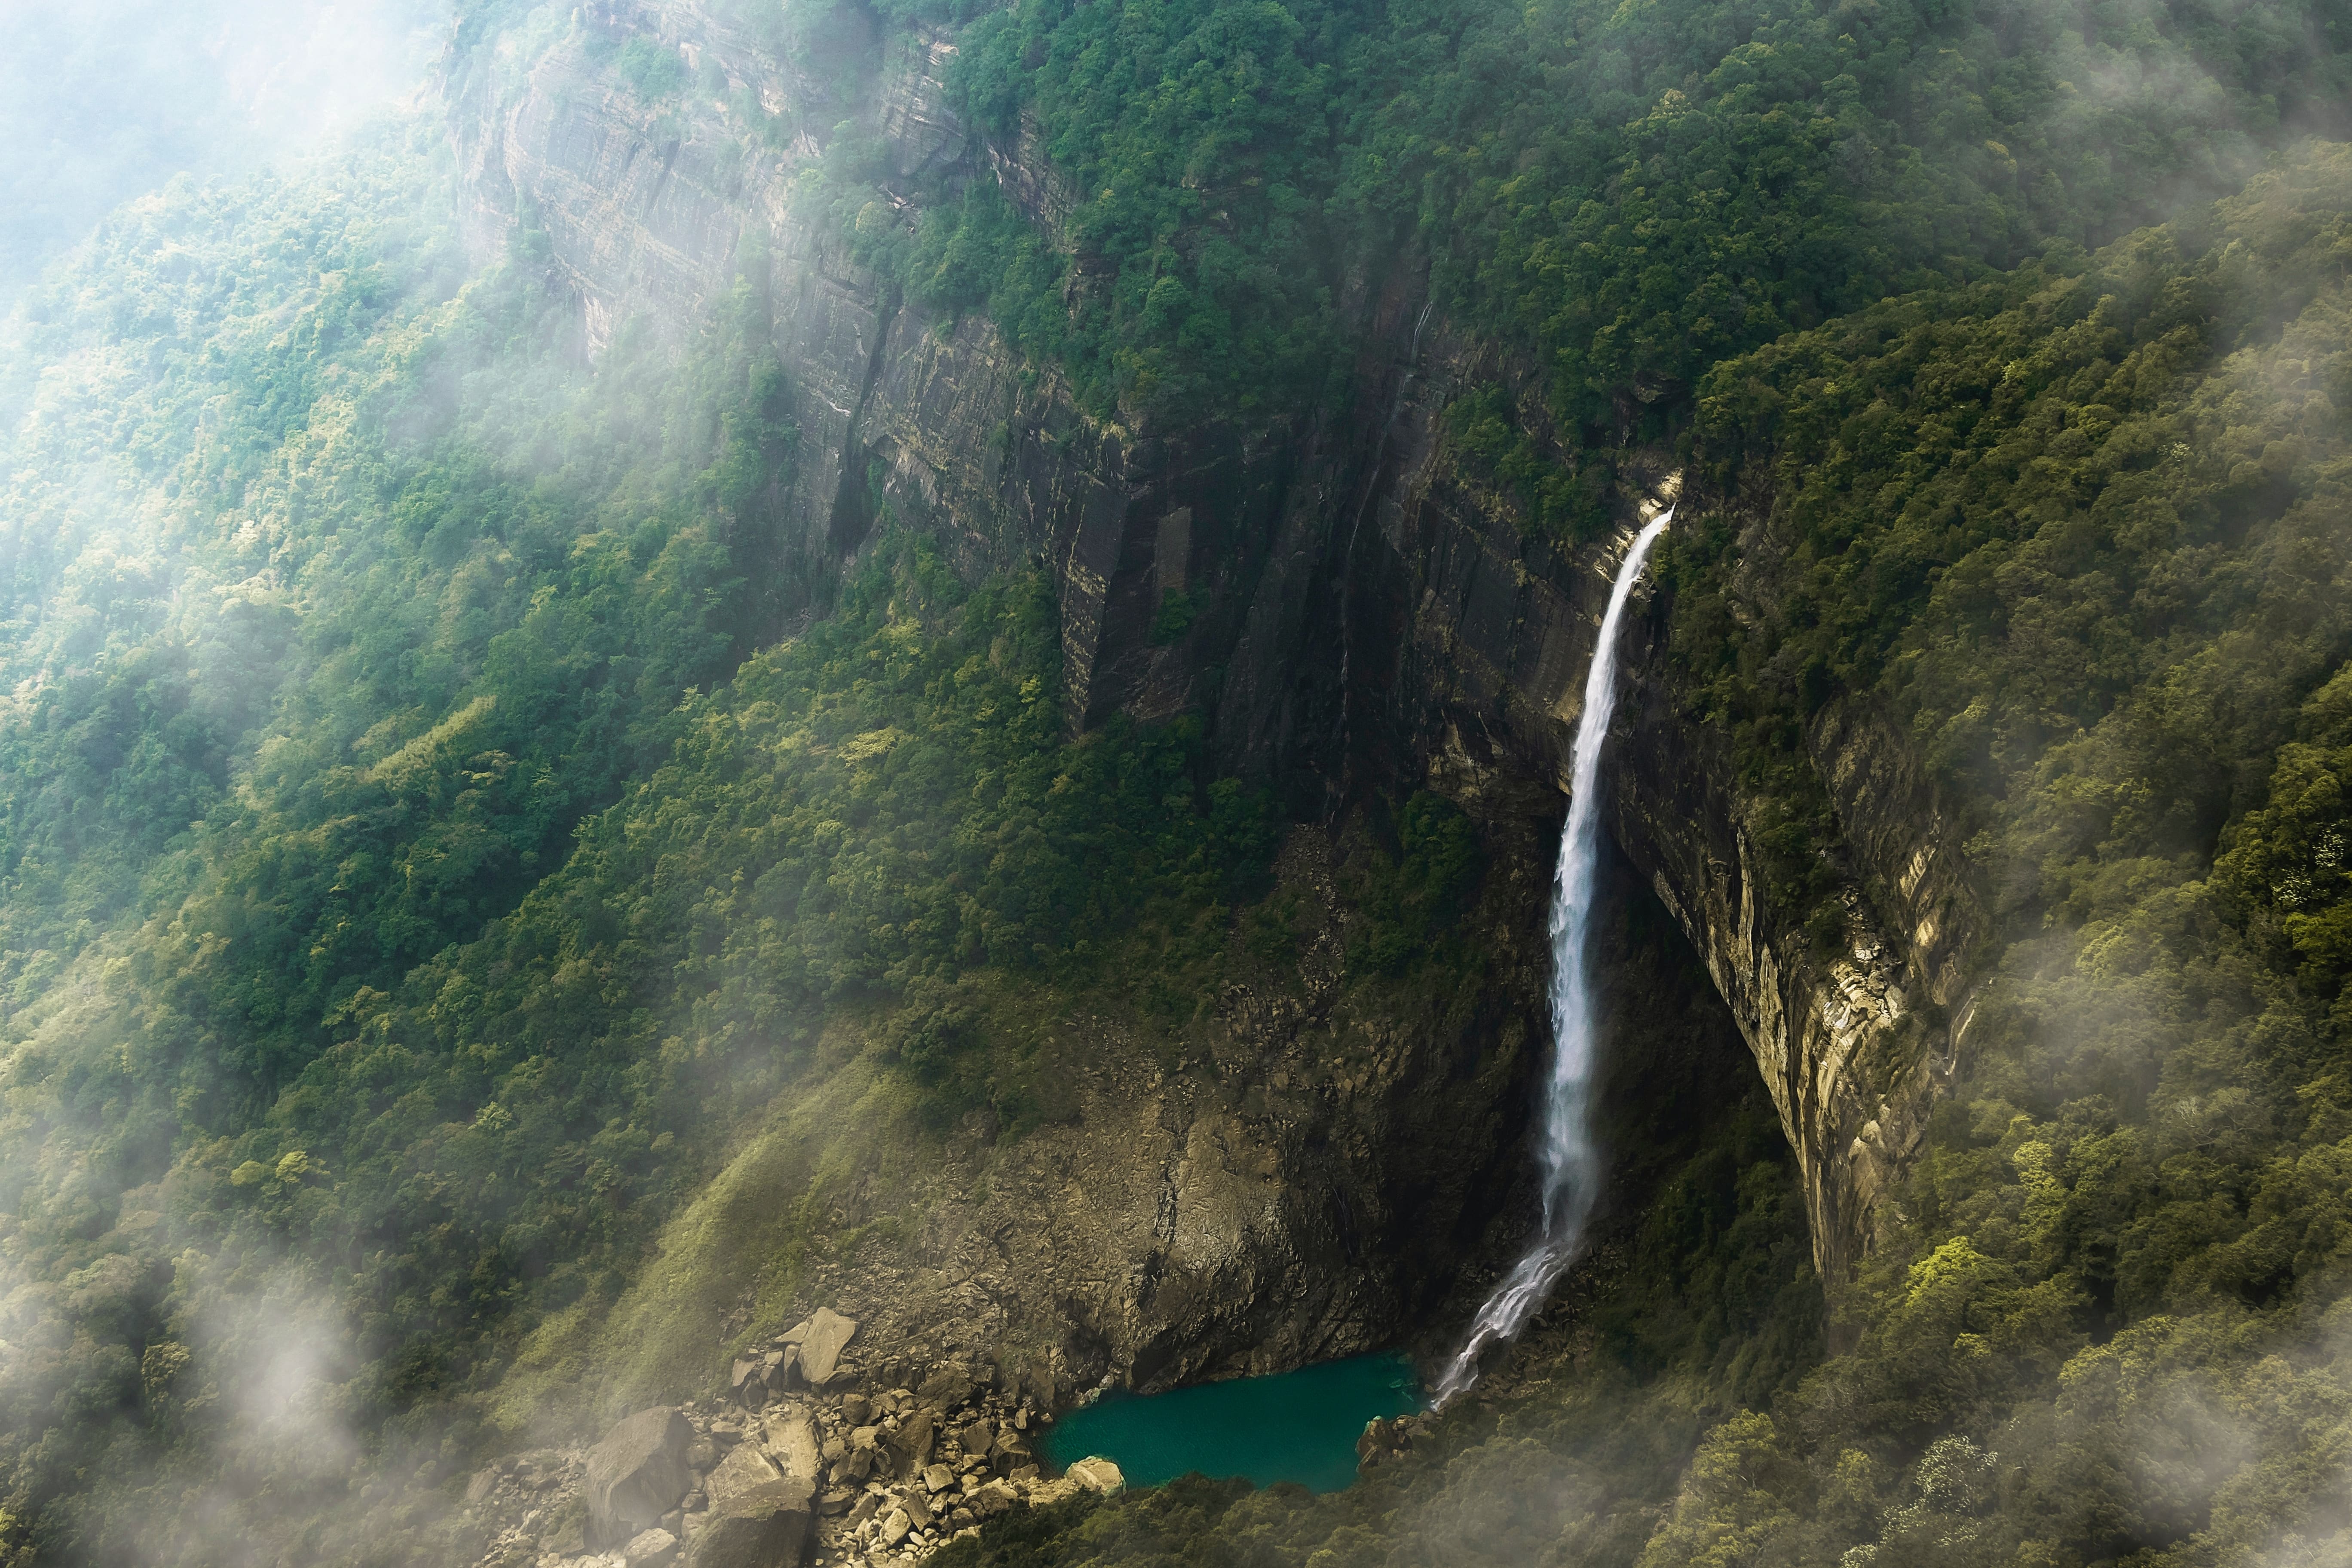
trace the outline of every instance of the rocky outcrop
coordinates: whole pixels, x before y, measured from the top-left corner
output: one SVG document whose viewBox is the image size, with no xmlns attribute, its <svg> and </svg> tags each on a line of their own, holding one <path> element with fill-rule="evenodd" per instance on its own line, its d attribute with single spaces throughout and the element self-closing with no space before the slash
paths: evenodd
<svg viewBox="0 0 2352 1568">
<path fill-rule="evenodd" d="M 929 33 L 885 52 L 850 6 L 827 11 L 826 36 L 801 41 L 803 56 L 863 64 L 828 75 L 694 4 L 646 2 L 586 7 L 582 28 L 516 73 L 500 59 L 461 59 L 448 72 L 455 132 L 479 244 L 543 236 L 554 282 L 578 299 L 592 353 L 633 315 L 678 327 L 743 279 L 767 301 L 776 350 L 792 373 L 784 412 L 801 433 L 790 489 L 772 507 L 781 557 L 801 603 L 818 603 L 885 512 L 934 534 L 972 572 L 1042 556 L 1057 574 L 1073 719 L 1092 723 L 1123 708 L 1164 716 L 1191 702 L 1204 666 L 1195 654 L 1154 646 L 1149 636 L 1160 595 L 1172 585 L 1207 591 L 1211 627 L 1255 570 L 1291 466 L 1285 433 L 1190 430 L 1180 440 L 1083 418 L 1055 375 L 1032 374 L 981 315 L 944 321 L 899 298 L 845 258 L 830 216 L 794 196 L 853 99 L 902 175 L 977 157 L 946 106 L 940 76 L 952 46 Z M 654 37 L 724 77 L 733 100 L 643 104 L 595 57 L 601 40 Z M 798 129 L 788 139 L 740 111 L 750 102 Z M 1050 202 L 1051 180 L 1007 184 L 1034 205 Z"/>
<path fill-rule="evenodd" d="M 1624 659 L 1635 689 L 1622 704 L 1603 763 L 1610 830 L 1691 941 L 1748 1043 L 1804 1175 L 1816 1264 L 1824 1279 L 1842 1279 L 1871 1239 L 1939 1088 L 1949 1080 L 1965 1026 L 1973 961 L 1989 928 L 1943 810 L 1905 737 L 1857 701 L 1826 706 L 1806 735 L 1838 822 L 1843 938 L 1824 943 L 1808 909 L 1775 901 L 1754 833 L 1765 804 L 1746 793 L 1725 735 L 1695 718 L 1663 655 L 1664 619 L 1649 614 L 1629 623 Z M 1401 769 L 1424 758 L 1460 775 L 1537 773 L 1567 785 L 1566 764 L 1595 636 L 1616 566 L 1640 521 L 1679 497 L 1679 476 L 1637 458 L 1620 469 L 1622 526 L 1596 545 L 1566 552 L 1526 533 L 1510 501 L 1464 478 L 1443 437 L 1442 407 L 1459 389 L 1512 376 L 1511 367 L 1439 334 L 1419 363 L 1398 366 L 1385 443 L 1389 457 L 1350 574 L 1358 601 L 1342 635 L 1365 669 L 1342 710 L 1361 731 L 1347 761 Z M 1740 589 L 1759 603 L 1772 592 L 1773 541 L 1751 528 Z M 1744 508 L 1744 497 L 1679 498 L 1685 507 Z"/>
<path fill-rule="evenodd" d="M 1017 1141 L 991 1136 L 984 1115 L 929 1148 L 921 1170 L 882 1160 L 845 1172 L 824 1198 L 834 1212 L 809 1263 L 809 1284 L 858 1318 L 841 1365 L 866 1388 L 885 1377 L 917 1389 L 926 1408 L 953 1409 L 973 1386 L 1004 1376 L 1044 1409 L 1107 1385 L 1150 1389 L 1379 1348 L 1434 1314 L 1492 1216 L 1526 1180 L 1523 1138 L 1539 1017 L 1545 849 L 1553 824 L 1498 816 L 1496 864 L 1470 918 L 1488 955 L 1491 985 L 1467 994 L 1424 994 L 1402 985 L 1370 996 L 1339 982 L 1349 919 L 1334 889 L 1333 845 L 1318 829 L 1297 829 L 1280 857 L 1280 874 L 1305 971 L 1238 981 L 1207 1007 L 1183 1054 L 1168 1060 L 1162 1037 L 1127 1020 L 1082 1013 L 1045 1022 L 1035 1047 L 1055 1064 L 1056 1101 Z M 877 1442 L 893 1474 L 910 1475 L 952 1436 L 914 1413 Z M 887 1218 L 897 1239 L 833 1262 L 824 1240 Z M 813 1121 L 836 1121 L 828 1102 L 806 1107 Z M 742 1187 L 766 1187 L 746 1164 Z M 683 1256 L 663 1268 L 701 1268 Z M 747 1363 L 776 1346 L 743 1350 Z"/>
<path fill-rule="evenodd" d="M 587 1543 L 595 1550 L 622 1546 L 676 1508 L 693 1479 L 686 1457 L 694 1434 L 677 1410 L 658 1408 L 643 1411 L 618 1423 L 587 1456 L 585 1483 L 588 1513 Z"/>
<path fill-rule="evenodd" d="M 452 66 L 453 119 L 481 235 L 543 235 L 556 282 L 577 296 L 592 346 L 630 314 L 683 324 L 741 278 L 766 300 L 801 445 L 789 486 L 769 510 L 796 595 L 815 606 L 886 514 L 935 534 L 967 571 L 1042 558 L 1057 577 L 1072 723 L 1200 711 L 1223 766 L 1272 780 L 1297 817 L 1319 823 L 1367 789 L 1434 785 L 1463 802 L 1522 876 L 1491 908 L 1534 938 L 1581 677 L 1624 533 L 1570 551 L 1528 535 L 1508 500 L 1462 476 L 1441 414 L 1459 391 L 1516 372 L 1428 317 L 1406 262 L 1357 294 L 1370 344 L 1351 416 L 1276 431 L 1154 430 L 1083 416 L 1049 368 L 1024 367 L 982 318 L 935 319 L 849 262 L 832 224 L 794 194 L 854 102 L 896 178 L 870 221 L 903 224 L 927 177 L 992 178 L 1048 226 L 1066 202 L 1030 136 L 984 147 L 956 123 L 940 83 L 953 40 L 926 32 L 884 46 L 842 8 L 837 32 L 779 45 L 687 0 L 592 5 L 579 32 L 532 61 Z M 1349 1016 L 1334 992 L 1225 998 L 1220 1060 L 1153 1078 L 1115 1051 L 1073 1091 L 1105 1114 L 1030 1140 L 992 1181 L 995 1205 L 944 1201 L 929 1220 L 928 1289 L 955 1292 L 972 1332 L 1015 1343 L 1056 1319 L 1048 1377 L 1145 1385 L 1291 1363 L 1377 1342 L 1431 1305 L 1511 1185 L 1542 958 L 1534 942 L 1499 953 L 1492 997 L 1412 1020 Z M 1842 826 L 1843 939 L 1831 945 L 1770 895 L 1727 745 L 1680 702 L 1649 619 L 1633 627 L 1632 679 L 1607 779 L 1612 834 L 1691 940 L 1739 1024 L 1804 1170 L 1818 1262 L 1834 1279 L 1859 1255 L 1964 1039 L 1972 959 L 1986 929 L 1932 790 L 1897 729 L 1853 704 L 1824 709 L 1807 735 Z M 596 43 L 633 34 L 677 48 L 705 83 L 671 103 L 644 104 L 596 61 Z M 805 1342 L 737 1369 L 764 1397 L 811 1364 Z M 1664 493 L 1668 474 L 1633 459 L 1620 471 L 1623 521 Z M 1206 606 L 1178 637 L 1152 637 L 1158 606 L 1173 591 Z M 912 1414 L 878 1444 L 902 1474 L 918 1442 Z M 1294 845 L 1292 875 L 1310 886 L 1326 847 Z M 1000 1216 L 1024 1202 L 1030 1223 L 1006 1230 Z"/>
<path fill-rule="evenodd" d="M 810 1319 L 786 1335 L 786 1340 L 796 1346 L 801 1372 L 812 1386 L 822 1388 L 832 1381 L 839 1366 L 840 1355 L 856 1331 L 858 1322 L 823 1307 Z"/>
<path fill-rule="evenodd" d="M 1108 1495 L 1126 1484 L 1115 1463 L 1100 1457 L 1081 1460 L 1062 1478 L 1046 1478 L 1030 1447 L 1053 1419 L 1030 1391 L 1003 1386 L 992 1367 L 975 1373 L 950 1361 L 934 1368 L 919 1392 L 903 1386 L 858 1391 L 873 1370 L 845 1363 L 832 1393 L 753 1394 L 643 1412 L 620 1423 L 586 1456 L 540 1451 L 487 1467 L 489 1483 L 468 1491 L 468 1507 L 520 1510 L 520 1521 L 500 1532 L 486 1563 L 537 1562 L 543 1568 L 656 1568 L 671 1563 L 742 1568 L 795 1568 L 814 1556 L 833 1562 L 871 1559 L 907 1565 L 1018 1506 L 1044 1506 L 1085 1490 Z M 608 1474 L 607 1456 L 641 1453 L 656 1426 L 667 1440 L 683 1430 L 684 1488 L 656 1520 L 618 1544 L 600 1544 L 546 1528 L 580 1490 L 597 1507 L 587 1478 Z M 919 1463 L 897 1468 L 877 1457 L 910 1449 L 899 1437 L 921 1432 Z"/>
<path fill-rule="evenodd" d="M 769 1443 L 740 1442 L 731 1448 L 703 1484 L 708 1506 L 689 1526 L 689 1563 L 696 1568 L 776 1568 L 798 1564 L 804 1551 L 813 1513 L 816 1483 L 814 1440 L 805 1415 L 794 1410 L 772 1421 Z"/>
</svg>

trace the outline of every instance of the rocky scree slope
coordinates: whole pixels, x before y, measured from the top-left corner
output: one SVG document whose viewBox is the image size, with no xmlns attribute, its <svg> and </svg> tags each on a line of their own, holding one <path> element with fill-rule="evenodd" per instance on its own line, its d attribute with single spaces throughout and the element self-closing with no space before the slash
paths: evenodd
<svg viewBox="0 0 2352 1568">
<path fill-rule="evenodd" d="M 1076 1466 L 1060 1479 L 1043 1479 L 1035 1448 L 1055 1394 L 1050 1379 L 1001 1381 L 993 1363 L 941 1363 L 909 1386 L 886 1386 L 910 1370 L 904 1362 L 845 1355 L 861 1325 L 825 1308 L 738 1360 L 727 1396 L 643 1409 L 614 1424 L 593 1447 L 529 1450 L 487 1464 L 467 1483 L 464 1506 L 489 1539 L 481 1563 L 650 1568 L 682 1563 L 755 1568 L 866 1552 L 908 1562 L 1020 1504 L 1047 1508 L 1087 1489 L 1108 1495 L 1124 1483 L 1108 1461 Z"/>
</svg>

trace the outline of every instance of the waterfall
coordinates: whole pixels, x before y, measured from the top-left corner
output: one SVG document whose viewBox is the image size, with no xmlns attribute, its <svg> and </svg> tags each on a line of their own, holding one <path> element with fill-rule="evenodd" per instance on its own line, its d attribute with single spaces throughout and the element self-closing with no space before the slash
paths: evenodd
<svg viewBox="0 0 2352 1568">
<path fill-rule="evenodd" d="M 1614 707 L 1619 625 L 1649 551 L 1674 517 L 1671 506 L 1640 532 L 1618 571 L 1598 637 L 1571 753 L 1571 798 L 1560 844 L 1549 922 L 1553 965 L 1549 1001 L 1555 1048 L 1544 1101 L 1541 1146 L 1543 1221 L 1536 1240 L 1479 1311 L 1468 1339 L 1436 1385 L 1433 1403 L 1442 1405 L 1469 1387 L 1477 1376 L 1477 1358 L 1488 1346 L 1513 1338 L 1546 1300 L 1553 1284 L 1577 1255 L 1597 1189 L 1600 1166 L 1589 1123 L 1597 1042 L 1589 961 L 1589 926 L 1599 845 L 1599 762 Z"/>
</svg>

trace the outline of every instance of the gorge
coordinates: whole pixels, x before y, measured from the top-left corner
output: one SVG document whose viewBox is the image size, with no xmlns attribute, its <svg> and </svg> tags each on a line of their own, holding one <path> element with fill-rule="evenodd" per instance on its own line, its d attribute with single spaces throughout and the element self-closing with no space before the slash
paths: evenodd
<svg viewBox="0 0 2352 1568">
<path fill-rule="evenodd" d="M 0 346 L 0 520 L 8 528 L 0 837 L 0 1568 L 50 1562 L 975 1564 L 2294 1565 L 2345 1549 L 2352 1166 L 2344 800 L 2352 799 L 2352 40 L 2327 5 L 1927 3 L 1224 0 L 484 0 L 461 5 L 420 97 L 310 165 L 135 201 L 25 296 Z M 1362 1428 L 1353 1487 L 1055 1469 L 1056 1419 L 1402 1350 L 1440 1405 Z"/>
<path fill-rule="evenodd" d="M 550 266 L 578 300 L 591 337 L 633 310 L 683 321 L 722 295 L 752 234 L 802 458 L 774 516 L 788 578 L 811 604 L 885 515 L 940 541 L 973 574 L 1037 553 L 1054 573 L 1071 721 L 1166 718 L 1200 701 L 1217 768 L 1270 776 L 1293 811 L 1320 813 L 1332 791 L 1447 776 L 1465 810 L 1548 817 L 1580 706 L 1572 683 L 1590 665 L 1616 542 L 1567 552 L 1520 536 L 1493 501 L 1448 474 L 1441 412 L 1459 386 L 1496 369 L 1423 310 L 1402 278 L 1366 289 L 1382 366 L 1360 395 L 1386 423 L 1335 419 L 1256 438 L 1234 426 L 1133 433 L 1088 419 L 1053 375 L 1032 379 L 984 318 L 940 318 L 848 261 L 817 209 L 790 197 L 820 150 L 813 139 L 777 153 L 708 165 L 734 138 L 690 105 L 673 142 L 646 141 L 641 108 L 573 42 L 552 48 L 497 103 L 486 61 L 451 84 L 452 111 L 477 221 L 494 237 L 522 210 L 544 228 Z M 1748 811 L 1727 765 L 1690 766 L 1722 744 L 1661 712 L 1674 698 L 1645 697 L 1636 740 L 1614 772 L 1611 829 L 1682 923 L 1749 1040 L 1804 1173 L 1817 1260 L 1825 1278 L 1849 1268 L 1869 1230 L 1871 1213 L 1922 1129 L 1937 1068 L 1958 1047 L 1920 1026 L 1927 1005 L 1961 1018 L 1980 918 L 1922 770 L 1885 724 L 1857 710 L 1812 741 L 1863 859 L 1850 873 L 1848 950 L 1823 963 L 1797 921 L 1752 897 L 1757 851 L 1740 842 Z M 839 102 L 867 103 L 885 166 L 899 177 L 973 165 L 1050 224 L 1051 176 L 970 135 L 948 109 L 946 39 L 919 32 L 883 50 L 867 36 L 813 37 L 811 48 L 883 61 L 879 79 L 814 79 L 703 8 L 653 6 L 603 12 L 603 26 L 656 37 L 796 123 L 814 124 Z M 1172 643 L 1151 637 L 1161 604 L 1176 594 L 1203 595 L 1207 606 Z M 1633 457 L 1624 467 L 1626 512 L 1668 470 Z"/>
</svg>

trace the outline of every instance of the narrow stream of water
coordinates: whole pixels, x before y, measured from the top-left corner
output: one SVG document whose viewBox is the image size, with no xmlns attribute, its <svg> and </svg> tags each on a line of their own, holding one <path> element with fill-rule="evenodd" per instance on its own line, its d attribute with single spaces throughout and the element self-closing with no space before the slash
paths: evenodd
<svg viewBox="0 0 2352 1568">
<path fill-rule="evenodd" d="M 1571 801 L 1561 843 L 1549 925 L 1553 959 L 1550 1005 L 1555 1047 L 1545 1090 L 1539 1152 L 1544 1179 L 1542 1228 L 1522 1258 L 1482 1308 L 1469 1337 L 1434 1390 L 1440 1405 L 1475 1383 L 1482 1352 L 1518 1333 L 1580 1250 L 1598 1185 L 1599 1163 L 1589 1123 L 1597 1044 L 1589 958 L 1591 912 L 1599 849 L 1599 764 L 1614 706 L 1620 624 L 1649 552 L 1673 518 L 1671 508 L 1640 531 L 1619 569 L 1600 631 L 1571 754 Z M 1117 1392 L 1064 1416 L 1045 1436 L 1047 1456 L 1058 1468 L 1096 1454 L 1114 1459 L 1131 1486 L 1158 1486 L 1187 1473 L 1245 1477 L 1260 1486 L 1290 1480 L 1321 1492 L 1346 1488 L 1357 1475 L 1356 1442 L 1369 1420 L 1423 1409 L 1422 1393 L 1412 1362 L 1390 1352 L 1321 1363 L 1281 1374 L 1207 1384 L 1146 1397 Z"/>
<path fill-rule="evenodd" d="M 1420 1385 L 1410 1359 L 1400 1353 L 1382 1353 L 1319 1363 L 1284 1373 L 1201 1384 L 1146 1397 L 1118 1392 L 1066 1415 L 1046 1432 L 1046 1454 L 1057 1468 L 1096 1454 L 1114 1459 L 1130 1486 L 1156 1486 L 1192 1471 L 1219 1478 L 1241 1474 L 1260 1486 L 1292 1480 L 1318 1492 L 1344 1489 L 1356 1478 L 1356 1442 L 1370 1419 L 1410 1414 L 1423 1408 Z"/>
<path fill-rule="evenodd" d="M 1439 1381 L 1433 1398 L 1440 1406 L 1469 1387 L 1478 1376 L 1477 1358 L 1488 1346 L 1513 1338 L 1545 1302 L 1555 1281 L 1579 1254 L 1598 1184 L 1598 1160 L 1589 1123 L 1597 1042 L 1589 961 L 1591 908 L 1599 849 L 1599 763 L 1614 708 L 1620 623 L 1651 548 L 1674 517 L 1670 507 L 1639 533 L 1619 569 L 1599 633 L 1571 753 L 1571 798 L 1559 856 L 1550 920 L 1553 972 L 1550 994 L 1554 1052 L 1542 1110 L 1543 1216 L 1541 1229 L 1527 1252 L 1482 1308 L 1466 1342 Z"/>
</svg>

